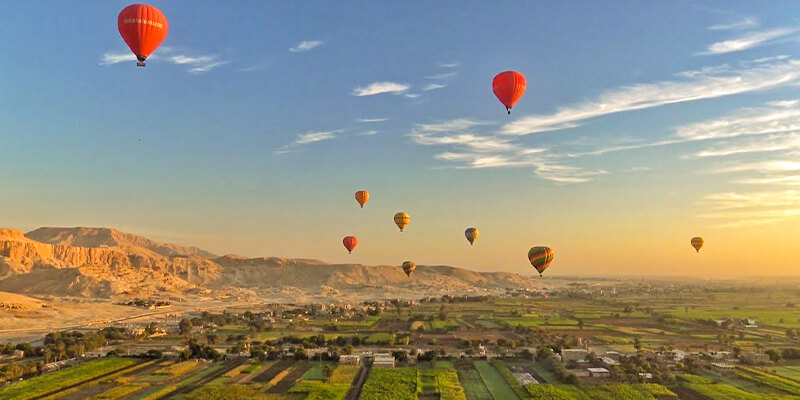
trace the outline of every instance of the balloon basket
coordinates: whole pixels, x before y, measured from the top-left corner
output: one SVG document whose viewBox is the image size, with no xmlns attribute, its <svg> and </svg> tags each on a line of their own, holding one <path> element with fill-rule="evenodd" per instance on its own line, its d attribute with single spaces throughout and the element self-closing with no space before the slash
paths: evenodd
<svg viewBox="0 0 800 400">
<path fill-rule="evenodd" d="M 141 61 L 138 61 L 137 64 L 138 67 L 144 67 L 146 66 L 145 62 Z"/>
</svg>

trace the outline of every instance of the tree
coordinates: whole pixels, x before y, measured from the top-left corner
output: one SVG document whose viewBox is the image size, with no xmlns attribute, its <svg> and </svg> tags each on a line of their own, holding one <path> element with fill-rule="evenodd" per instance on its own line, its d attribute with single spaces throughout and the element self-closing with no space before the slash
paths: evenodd
<svg viewBox="0 0 800 400">
<path fill-rule="evenodd" d="M 584 323 L 582 319 L 579 319 L 578 322 L 578 326 L 580 330 L 583 330 L 584 326 Z"/>
<path fill-rule="evenodd" d="M 181 335 L 187 335 L 190 333 L 193 326 L 192 322 L 189 320 L 184 318 L 180 321 L 179 326 L 179 331 Z"/>
<path fill-rule="evenodd" d="M 218 340 L 218 335 L 214 334 L 208 334 L 207 336 L 206 334 L 207 341 L 212 345 L 213 345 L 217 344 Z"/>
</svg>

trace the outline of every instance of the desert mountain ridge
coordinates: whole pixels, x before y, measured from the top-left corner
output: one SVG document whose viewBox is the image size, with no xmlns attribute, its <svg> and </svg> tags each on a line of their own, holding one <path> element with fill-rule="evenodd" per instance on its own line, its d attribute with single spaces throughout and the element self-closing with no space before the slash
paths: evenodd
<svg viewBox="0 0 800 400">
<path fill-rule="evenodd" d="M 373 292 L 379 294 L 394 290 L 418 297 L 430 294 L 474 292 L 482 290 L 541 286 L 536 280 L 516 274 L 500 272 L 478 272 L 450 266 L 419 266 L 410 279 L 396 266 L 369 266 L 358 264 L 330 264 L 319 260 L 270 257 L 248 258 L 235 255 L 217 256 L 199 248 L 163 243 L 114 229 L 77 227 L 68 228 L 44 227 L 27 233 L 0 227 L 0 291 L 31 295 L 98 297 L 102 298 L 159 296 L 176 297 L 230 293 L 234 291 L 263 295 L 281 293 L 286 297 L 335 296 Z"/>
</svg>

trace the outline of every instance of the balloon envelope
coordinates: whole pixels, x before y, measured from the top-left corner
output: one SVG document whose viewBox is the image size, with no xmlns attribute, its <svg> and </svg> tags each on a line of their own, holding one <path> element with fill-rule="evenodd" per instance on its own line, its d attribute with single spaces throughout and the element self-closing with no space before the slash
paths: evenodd
<svg viewBox="0 0 800 400">
<path fill-rule="evenodd" d="M 134 4 L 128 6 L 121 11 L 118 17 L 118 30 L 123 39 L 137 58 L 139 66 L 144 66 L 145 59 L 153 53 L 166 37 L 168 33 L 168 21 L 161 11 L 152 6 L 141 4 Z"/>
<path fill-rule="evenodd" d="M 410 217 L 407 213 L 403 212 L 399 212 L 394 215 L 394 221 L 400 230 L 400 231 L 404 231 L 404 229 L 408 224 L 410 221 Z"/>
<path fill-rule="evenodd" d="M 467 228 L 465 232 L 465 236 L 471 245 L 475 243 L 474 242 L 479 236 L 479 232 L 477 228 Z"/>
<path fill-rule="evenodd" d="M 353 236 L 348 236 L 343 239 L 343 244 L 348 251 L 350 254 L 357 245 L 359 243 L 357 238 Z"/>
<path fill-rule="evenodd" d="M 704 239 L 701 237 L 695 237 L 691 239 L 691 244 L 694 249 L 699 253 L 699 250 L 703 247 L 704 243 Z"/>
<path fill-rule="evenodd" d="M 410 277 L 411 273 L 413 273 L 416 268 L 416 264 L 413 262 L 409 261 L 405 261 L 402 265 L 403 270 L 406 274 L 406 275 Z"/>
<path fill-rule="evenodd" d="M 506 108 L 509 114 L 511 110 L 517 102 L 523 95 L 527 87 L 526 79 L 523 74 L 515 71 L 504 71 L 494 77 L 492 85 L 493 89 L 495 95 Z"/>
<path fill-rule="evenodd" d="M 547 269 L 552 262 L 554 255 L 553 250 L 548 247 L 542 246 L 537 246 L 530 249 L 528 253 L 528 258 L 532 266 L 538 271 L 541 277 L 543 272 Z"/>
<path fill-rule="evenodd" d="M 370 195 L 368 191 L 364 190 L 360 190 L 355 193 L 355 198 L 359 205 L 360 205 L 362 209 L 367 202 L 368 202 Z"/>
</svg>

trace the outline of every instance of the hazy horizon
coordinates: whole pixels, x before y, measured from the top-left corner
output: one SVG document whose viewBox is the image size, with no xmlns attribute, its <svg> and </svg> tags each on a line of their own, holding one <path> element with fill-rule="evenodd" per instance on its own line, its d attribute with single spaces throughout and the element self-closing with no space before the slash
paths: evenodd
<svg viewBox="0 0 800 400">
<path fill-rule="evenodd" d="M 8 42 L 0 76 L 0 206 L 4 226 L 27 231 L 43 226 L 105 226 L 166 242 L 199 247 L 215 253 L 318 259 L 333 263 L 451 265 L 478 271 L 534 272 L 526 257 L 529 247 L 543 245 L 553 248 L 555 260 L 545 274 L 555 276 L 683 276 L 741 278 L 755 275 L 798 276 L 800 224 L 800 95 L 800 27 L 796 2 L 718 3 L 718 8 L 697 6 L 694 2 L 594 4 L 516 4 L 513 12 L 490 3 L 334 4 L 239 2 L 236 7 L 215 3 L 192 7 L 180 2 L 154 1 L 170 21 L 170 34 L 145 67 L 139 69 L 117 31 L 116 17 L 127 1 L 93 1 L 81 8 L 80 28 L 75 27 L 74 3 L 9 3 L 0 19 L 0 33 L 20 39 Z M 492 77 L 503 70 L 518 70 L 527 76 L 528 90 L 509 116 L 491 92 Z M 398 210 L 410 213 L 411 223 L 401 234 L 391 219 Z M 352 195 L 363 188 L 371 192 L 370 202 L 361 210 Z M 347 234 L 359 237 L 358 247 L 349 255 L 340 242 Z M 471 247 L 462 235 L 467 227 L 479 227 L 480 239 Z M 706 242 L 699 254 L 689 245 L 692 236 L 703 236 Z"/>
</svg>

